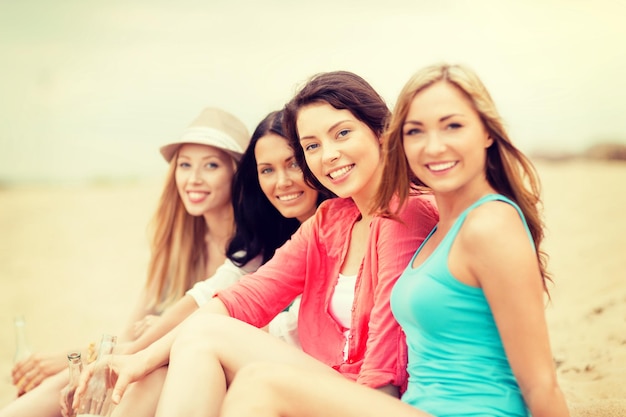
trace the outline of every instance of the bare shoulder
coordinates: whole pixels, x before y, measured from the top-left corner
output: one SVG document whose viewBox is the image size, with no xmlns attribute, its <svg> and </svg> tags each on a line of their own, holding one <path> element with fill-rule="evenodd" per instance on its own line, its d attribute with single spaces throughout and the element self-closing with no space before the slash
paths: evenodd
<svg viewBox="0 0 626 417">
<path fill-rule="evenodd" d="M 483 252 L 487 249 L 496 251 L 506 249 L 512 242 L 522 239 L 529 243 L 522 219 L 516 208 L 507 202 L 499 201 L 491 201 L 483 204 L 471 211 L 468 215 L 459 233 L 459 238 L 464 247 Z"/>
</svg>

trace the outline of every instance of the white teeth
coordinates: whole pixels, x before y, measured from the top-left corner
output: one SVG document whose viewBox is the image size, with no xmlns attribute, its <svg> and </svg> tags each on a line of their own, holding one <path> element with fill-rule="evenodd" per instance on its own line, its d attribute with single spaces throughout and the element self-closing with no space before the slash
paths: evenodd
<svg viewBox="0 0 626 417">
<path fill-rule="evenodd" d="M 428 164 L 428 168 L 433 171 L 442 171 L 448 169 L 452 167 L 457 163 L 453 161 L 451 162 L 440 163 L 432 164 Z"/>
<path fill-rule="evenodd" d="M 351 165 L 339 169 L 335 171 L 329 173 L 328 175 L 331 179 L 335 179 L 345 174 L 350 171 L 353 167 L 353 165 Z"/>
<path fill-rule="evenodd" d="M 298 193 L 295 193 L 286 195 L 278 196 L 276 197 L 281 201 L 290 201 L 295 199 L 302 195 L 302 192 Z"/>
<path fill-rule="evenodd" d="M 206 195 L 206 193 L 196 192 L 189 192 L 188 194 L 190 199 L 195 200 L 201 199 L 205 197 Z"/>
</svg>

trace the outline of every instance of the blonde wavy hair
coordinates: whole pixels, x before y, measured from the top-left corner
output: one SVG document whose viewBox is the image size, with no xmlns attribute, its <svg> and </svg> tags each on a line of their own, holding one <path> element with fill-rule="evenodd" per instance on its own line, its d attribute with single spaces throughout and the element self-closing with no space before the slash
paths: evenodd
<svg viewBox="0 0 626 417">
<path fill-rule="evenodd" d="M 539 209 L 541 203 L 539 178 L 533 165 L 527 157 L 513 145 L 504 127 L 502 120 L 490 95 L 478 76 L 470 69 L 462 65 L 439 64 L 424 68 L 413 75 L 402 89 L 383 138 L 384 169 L 383 180 L 376 199 L 376 208 L 385 214 L 393 215 L 390 209 L 390 202 L 395 194 L 403 203 L 412 189 L 427 187 L 410 170 L 403 146 L 403 125 L 414 97 L 420 92 L 437 82 L 443 81 L 455 87 L 469 99 L 493 141 L 492 145 L 487 149 L 486 168 L 486 176 L 489 183 L 497 192 L 509 198 L 518 204 L 528 224 L 535 246 L 543 282 L 544 290 L 548 293 L 546 281 L 550 279 L 547 269 L 547 254 L 540 248 L 544 235 L 544 225 Z"/>
<path fill-rule="evenodd" d="M 151 253 L 148 269 L 148 275 L 146 285 L 149 299 L 148 308 L 160 311 L 182 297 L 188 289 L 192 287 L 195 282 L 205 279 L 206 267 L 208 263 L 208 251 L 205 239 L 207 231 L 207 226 L 203 216 L 192 216 L 186 210 L 180 197 L 176 186 L 175 175 L 177 156 L 175 155 L 170 161 L 165 183 L 156 211 L 149 224 L 150 246 Z"/>
</svg>

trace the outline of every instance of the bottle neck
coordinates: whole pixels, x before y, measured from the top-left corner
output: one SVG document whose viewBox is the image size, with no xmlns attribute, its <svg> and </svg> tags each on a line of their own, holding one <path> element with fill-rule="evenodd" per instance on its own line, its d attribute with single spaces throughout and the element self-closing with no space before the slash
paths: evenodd
<svg viewBox="0 0 626 417">
<path fill-rule="evenodd" d="M 27 341 L 25 327 L 25 319 L 21 316 L 16 317 L 14 322 L 15 334 L 16 340 L 15 361 L 18 361 L 27 357 L 30 353 L 30 348 Z"/>
<path fill-rule="evenodd" d="M 78 352 L 75 352 L 68 354 L 69 368 L 70 385 L 72 386 L 77 385 L 83 366 L 81 358 L 81 354 Z"/>
</svg>

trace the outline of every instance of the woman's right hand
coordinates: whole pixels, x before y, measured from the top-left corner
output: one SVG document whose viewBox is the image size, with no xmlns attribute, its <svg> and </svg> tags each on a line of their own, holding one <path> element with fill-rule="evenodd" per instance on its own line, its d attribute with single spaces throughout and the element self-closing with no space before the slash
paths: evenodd
<svg viewBox="0 0 626 417">
<path fill-rule="evenodd" d="M 61 415 L 64 417 L 70 417 L 75 415 L 74 410 L 72 406 L 75 388 L 71 388 L 70 385 L 66 385 L 60 392 L 59 402 L 61 411 Z"/>
<path fill-rule="evenodd" d="M 141 352 L 130 355 L 121 355 L 117 354 L 107 355 L 93 363 L 85 367 L 80 377 L 79 383 L 74 396 L 73 407 L 77 408 L 85 393 L 90 380 L 96 370 L 96 366 L 106 366 L 108 370 L 108 386 L 113 386 L 112 400 L 115 404 L 119 403 L 128 385 L 140 379 L 152 371 L 147 369 L 146 363 Z"/>
<path fill-rule="evenodd" d="M 67 367 L 67 354 L 63 352 L 57 352 L 55 353 L 34 353 L 27 358 L 16 363 L 11 372 L 13 384 L 18 388 L 18 392 L 22 394 L 31 390 L 40 384 L 44 380 L 49 377 L 58 373 Z"/>
</svg>

